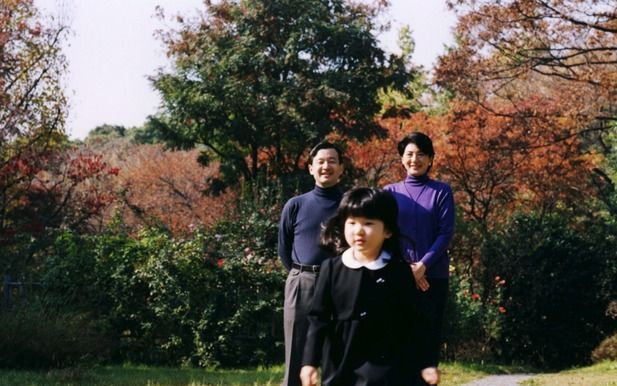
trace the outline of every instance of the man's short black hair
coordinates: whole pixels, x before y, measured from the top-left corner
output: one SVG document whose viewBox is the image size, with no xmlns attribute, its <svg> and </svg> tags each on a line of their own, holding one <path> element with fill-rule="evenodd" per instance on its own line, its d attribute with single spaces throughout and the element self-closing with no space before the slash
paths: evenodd
<svg viewBox="0 0 617 386">
<path fill-rule="evenodd" d="M 312 148 L 309 153 L 309 163 L 312 163 L 314 158 L 319 151 L 319 150 L 326 149 L 333 149 L 337 152 L 339 163 L 343 163 L 343 154 L 341 148 L 336 145 L 330 142 L 324 141 L 322 141 Z"/>
</svg>

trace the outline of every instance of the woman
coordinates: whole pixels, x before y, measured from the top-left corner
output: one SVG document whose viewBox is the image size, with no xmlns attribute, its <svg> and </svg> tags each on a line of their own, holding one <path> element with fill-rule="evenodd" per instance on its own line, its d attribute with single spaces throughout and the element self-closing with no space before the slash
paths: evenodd
<svg viewBox="0 0 617 386">
<path fill-rule="evenodd" d="M 385 186 L 385 190 L 391 191 L 397 201 L 399 212 L 398 222 L 403 243 L 403 256 L 410 265 L 419 291 L 418 310 L 426 325 L 418 333 L 427 339 L 428 354 L 426 358 L 422 358 L 422 362 L 430 366 L 423 370 L 423 378 L 439 382 L 439 374 L 438 370 L 442 320 L 447 296 L 449 269 L 449 259 L 447 248 L 453 234 L 455 222 L 455 208 L 451 188 L 445 183 L 431 179 L 428 174 L 432 166 L 435 155 L 431 139 L 423 133 L 415 132 L 401 139 L 397 147 L 403 165 L 407 172 L 406 178 L 400 182 Z"/>
</svg>

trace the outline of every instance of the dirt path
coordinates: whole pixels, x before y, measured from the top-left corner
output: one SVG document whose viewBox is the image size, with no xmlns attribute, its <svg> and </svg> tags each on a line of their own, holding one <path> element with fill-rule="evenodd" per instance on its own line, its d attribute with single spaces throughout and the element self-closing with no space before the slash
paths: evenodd
<svg viewBox="0 0 617 386">
<path fill-rule="evenodd" d="M 530 378 L 534 376 L 534 374 L 512 374 L 508 375 L 494 375 L 483 378 L 464 385 L 465 386 L 517 386 L 522 381 Z"/>
</svg>

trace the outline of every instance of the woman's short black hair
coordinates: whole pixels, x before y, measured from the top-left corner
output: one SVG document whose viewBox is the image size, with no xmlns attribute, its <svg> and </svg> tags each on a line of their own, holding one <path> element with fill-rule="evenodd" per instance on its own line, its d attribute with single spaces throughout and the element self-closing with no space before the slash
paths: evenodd
<svg viewBox="0 0 617 386">
<path fill-rule="evenodd" d="M 397 146 L 398 152 L 402 157 L 408 144 L 412 143 L 416 145 L 422 152 L 431 157 L 434 157 L 435 152 L 433 147 L 432 140 L 426 134 L 419 132 L 413 132 L 400 140 Z"/>
</svg>

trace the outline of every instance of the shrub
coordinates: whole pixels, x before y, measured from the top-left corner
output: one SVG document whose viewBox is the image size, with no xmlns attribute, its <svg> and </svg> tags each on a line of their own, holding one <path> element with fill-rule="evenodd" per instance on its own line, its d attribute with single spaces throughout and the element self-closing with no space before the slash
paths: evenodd
<svg viewBox="0 0 617 386">
<path fill-rule="evenodd" d="M 85 361 L 94 361 L 107 356 L 111 348 L 109 339 L 101 334 L 100 324 L 87 313 L 68 312 L 46 305 L 40 300 L 29 298 L 22 301 L 11 309 L 3 311 L 0 316 L 0 367 L 11 368 L 29 368 L 34 369 L 72 366 Z"/>
<path fill-rule="evenodd" d="M 555 214 L 542 217 L 535 215 L 519 215 L 514 217 L 502 233 L 493 235 L 486 243 L 482 256 L 485 275 L 507 277 L 508 283 L 503 290 L 506 312 L 496 346 L 502 358 L 550 368 L 570 366 L 587 362 L 591 351 L 607 332 L 611 321 L 603 314 L 609 300 L 605 272 L 610 261 L 614 261 L 616 252 L 615 238 L 610 236 L 615 232 L 601 223 L 583 222 L 576 223 L 564 216 Z"/>
<path fill-rule="evenodd" d="M 279 206 L 273 202 L 255 199 L 242 201 L 236 216 L 220 222 L 213 228 L 198 230 L 185 239 L 174 239 L 168 231 L 158 228 L 145 228 L 134 238 L 128 237 L 120 222 L 97 236 L 80 236 L 68 231 L 59 236 L 47 260 L 44 284 L 49 297 L 73 310 L 86 310 L 106 321 L 111 335 L 116 342 L 113 359 L 141 363 L 174 365 L 187 363 L 205 366 L 219 365 L 230 366 L 279 363 L 282 359 L 282 293 L 285 278 L 275 250 Z"/>
<path fill-rule="evenodd" d="M 612 335 L 606 338 L 592 351 L 591 358 L 593 362 L 600 362 L 606 360 L 617 361 L 617 332 L 614 332 Z M 606 310 L 605 314 L 610 318 L 617 321 L 617 301 L 613 299 L 609 304 Z"/>
<path fill-rule="evenodd" d="M 480 328 L 482 319 L 482 308 L 480 302 L 474 300 L 471 296 L 473 291 L 470 290 L 470 283 L 467 277 L 453 272 L 450 277 L 449 286 L 449 293 L 444 321 L 444 325 L 445 357 L 451 360 L 470 360 L 477 359 L 477 355 L 482 352 L 483 341 Z"/>
<path fill-rule="evenodd" d="M 591 358 L 593 362 L 599 362 L 607 360 L 613 361 L 617 361 L 617 333 L 613 334 L 613 335 L 606 338 L 592 351 Z"/>
<path fill-rule="evenodd" d="M 282 285 L 284 279 L 279 266 L 271 261 L 254 262 L 248 259 L 232 259 L 219 260 L 219 271 L 212 285 L 216 288 L 207 308 L 209 315 L 205 315 L 198 321 L 195 338 L 197 345 L 196 359 L 200 365 L 219 364 L 225 366 L 239 366 L 280 363 L 283 357 L 282 326 Z"/>
<path fill-rule="evenodd" d="M 501 277 L 496 277 L 493 284 L 495 291 L 483 291 L 479 284 L 474 285 L 471 275 L 452 269 L 447 307 L 444 325 L 444 340 L 446 344 L 444 348 L 445 359 L 461 361 L 475 361 L 491 359 L 495 354 L 494 342 L 499 339 L 501 324 L 507 310 L 502 305 L 502 290 L 505 282 Z M 489 293 L 491 297 L 485 297 L 481 294 Z"/>
<path fill-rule="evenodd" d="M 206 238 L 208 256 L 218 269 L 212 285 L 216 289 L 210 302 L 211 317 L 200 319 L 198 341 L 198 358 L 201 365 L 216 363 L 227 366 L 250 365 L 280 363 L 283 359 L 282 309 L 285 274 L 276 252 L 277 233 L 281 199 L 276 186 L 266 183 L 254 187 L 249 193 L 245 192 L 234 217 L 218 223 Z"/>
</svg>

